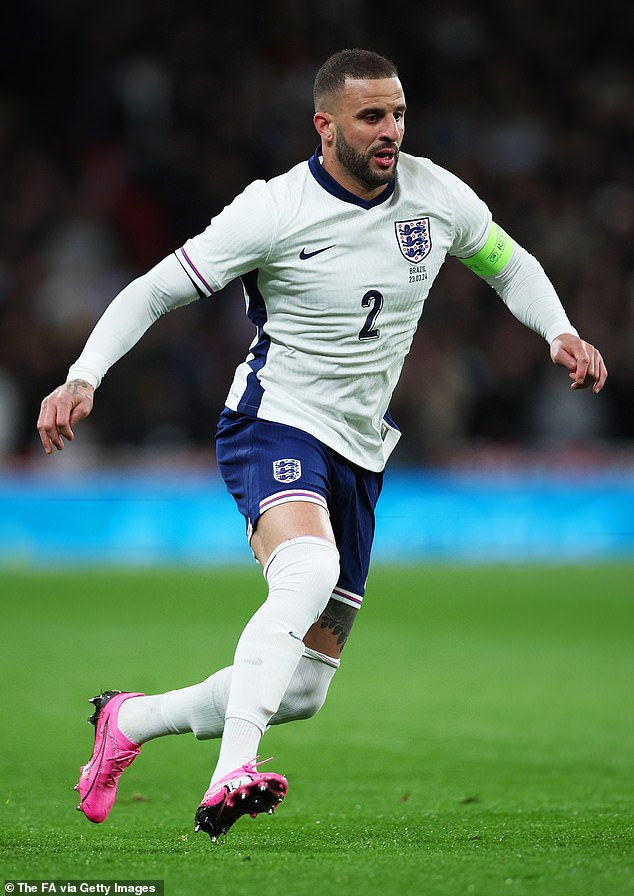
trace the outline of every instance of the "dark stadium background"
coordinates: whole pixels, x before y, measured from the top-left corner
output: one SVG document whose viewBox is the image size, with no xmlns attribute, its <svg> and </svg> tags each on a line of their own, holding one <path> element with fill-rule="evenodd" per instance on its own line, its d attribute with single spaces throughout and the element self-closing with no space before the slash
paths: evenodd
<svg viewBox="0 0 634 896">
<path fill-rule="evenodd" d="M 634 123 L 634 4 L 619 3 L 457 2 L 381 3 L 347 0 L 202 3 L 191 0 L 25 0 L 0 5 L 0 588 L 3 634 L 0 669 L 6 735 L 0 760 L 0 862 L 7 878 L 165 879 L 168 896 L 332 893 L 445 896 L 617 896 L 633 892 L 632 827 L 634 734 L 631 713 L 634 545 Z M 41 399 L 63 380 L 98 316 L 119 289 L 197 231 L 252 179 L 271 177 L 312 153 L 316 145 L 310 99 L 313 74 L 328 53 L 357 44 L 386 53 L 399 65 L 409 106 L 405 149 L 452 169 L 485 197 L 497 221 L 543 262 L 579 331 L 602 349 L 610 374 L 601 396 L 569 392 L 567 374 L 551 367 L 545 342 L 513 320 L 496 295 L 459 264 L 448 260 L 433 289 L 391 410 L 405 434 L 391 462 L 378 511 L 376 549 L 365 602 L 328 701 L 317 720 L 272 729 L 263 744 L 293 788 L 277 817 L 246 820 L 215 853 L 190 823 L 218 743 L 162 738 L 128 771 L 112 819 L 96 827 L 76 812 L 73 785 L 92 738 L 87 697 L 109 686 L 155 693 L 196 682 L 230 660 L 241 628 L 263 596 L 265 584 L 250 554 L 239 515 L 215 473 L 212 435 L 235 366 L 251 338 L 239 285 L 167 316 L 108 374 L 71 450 L 45 457 L 34 429 Z"/>
<path fill-rule="evenodd" d="M 631 60 L 634 8 L 620 4 L 616 19 L 608 3 L 580 10 L 573 3 L 414 3 L 392 6 L 357 0 L 224 4 L 168 0 L 90 5 L 71 0 L 37 1 L 4 5 L 0 34 L 0 468 L 26 470 L 43 466 L 34 426 L 41 398 L 64 378 L 94 322 L 118 289 L 196 232 L 253 178 L 269 178 L 309 155 L 316 145 L 310 97 L 313 74 L 326 55 L 347 45 L 380 50 L 398 63 L 409 104 L 405 151 L 430 157 L 467 180 L 488 203 L 496 219 L 544 263 L 579 331 L 603 351 L 611 376 L 601 397 L 569 393 L 565 373 L 551 369 L 545 343 L 513 320 L 493 292 L 455 262 L 446 264 L 432 292 L 391 410 L 405 432 L 394 465 L 465 466 L 523 462 L 562 466 L 630 465 L 634 425 L 631 403 L 634 368 L 634 77 Z M 209 464 L 211 436 L 235 366 L 251 337 L 238 284 L 214 298 L 167 316 L 105 378 L 92 420 L 82 425 L 74 456 L 101 465 L 180 457 L 185 464 Z"/>
</svg>

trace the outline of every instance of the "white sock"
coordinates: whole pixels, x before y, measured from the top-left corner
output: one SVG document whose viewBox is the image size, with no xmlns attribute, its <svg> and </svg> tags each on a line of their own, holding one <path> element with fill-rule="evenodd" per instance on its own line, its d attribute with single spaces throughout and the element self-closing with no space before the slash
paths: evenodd
<svg viewBox="0 0 634 896">
<path fill-rule="evenodd" d="M 271 719 L 269 725 L 275 725 L 282 724 L 290 721 L 310 718 L 317 714 L 325 702 L 329 686 L 335 673 L 341 664 L 339 660 L 314 651 L 305 647 L 303 655 L 288 686 L 278 710 Z"/>
<path fill-rule="evenodd" d="M 246 625 L 236 648 L 221 748 L 212 783 L 255 757 L 261 736 L 278 709 L 304 651 L 303 637 L 325 608 L 339 575 L 339 556 L 335 547 L 324 539 L 307 536 L 285 541 L 274 550 L 264 570 L 269 586 L 268 598 Z M 229 721 L 236 719 L 249 724 L 237 725 Z"/>
<path fill-rule="evenodd" d="M 117 722 L 124 735 L 134 743 L 140 744 L 164 735 L 192 732 L 198 737 L 219 737 L 222 733 L 231 677 L 231 667 L 225 667 L 199 684 L 157 695 L 130 698 L 121 705 Z"/>
<path fill-rule="evenodd" d="M 123 703 L 119 711 L 118 725 L 126 737 L 134 743 L 141 744 L 160 736 L 193 732 L 197 739 L 210 739 L 222 737 L 231 680 L 232 666 L 220 670 L 199 684 L 158 695 L 131 698 Z M 339 660 L 305 648 L 277 712 L 270 721 L 271 725 L 313 717 L 323 705 L 332 678 L 339 665 Z"/>
</svg>

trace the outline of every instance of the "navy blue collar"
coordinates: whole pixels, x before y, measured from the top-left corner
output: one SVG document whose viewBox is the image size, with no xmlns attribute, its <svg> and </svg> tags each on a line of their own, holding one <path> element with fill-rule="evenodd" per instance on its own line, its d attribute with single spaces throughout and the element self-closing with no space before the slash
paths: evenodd
<svg viewBox="0 0 634 896">
<path fill-rule="evenodd" d="M 319 161 L 321 147 L 318 147 L 308 163 L 311 172 L 319 184 L 328 192 L 340 200 L 353 204 L 365 209 L 370 209 L 388 200 L 394 192 L 395 186 L 395 178 L 391 179 L 385 190 L 374 199 L 370 200 L 364 200 L 347 190 L 330 175 Z"/>
</svg>

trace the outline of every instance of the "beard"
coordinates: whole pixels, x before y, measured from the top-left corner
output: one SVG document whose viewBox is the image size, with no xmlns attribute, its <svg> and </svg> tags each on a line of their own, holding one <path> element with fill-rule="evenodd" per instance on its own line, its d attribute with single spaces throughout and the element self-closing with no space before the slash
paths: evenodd
<svg viewBox="0 0 634 896">
<path fill-rule="evenodd" d="M 336 135 L 335 148 L 338 161 L 357 181 L 367 188 L 371 189 L 385 185 L 391 181 L 395 175 L 398 162 L 399 149 L 392 144 L 383 148 L 395 148 L 394 164 L 390 172 L 373 171 L 370 165 L 371 159 L 377 151 L 377 147 L 372 148 L 365 153 L 359 152 L 348 143 L 342 133 L 338 131 Z"/>
</svg>

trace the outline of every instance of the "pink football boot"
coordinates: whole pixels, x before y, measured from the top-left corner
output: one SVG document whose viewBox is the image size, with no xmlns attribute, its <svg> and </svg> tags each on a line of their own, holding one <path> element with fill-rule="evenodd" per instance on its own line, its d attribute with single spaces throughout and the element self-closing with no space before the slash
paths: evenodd
<svg viewBox="0 0 634 896">
<path fill-rule="evenodd" d="M 82 798 L 77 809 L 83 812 L 91 822 L 100 823 L 106 819 L 115 801 L 118 781 L 125 768 L 131 764 L 139 753 L 140 746 L 129 741 L 117 726 L 118 709 L 128 698 L 145 695 L 138 693 L 114 691 L 106 691 L 90 700 L 96 708 L 92 716 L 87 720 L 95 726 L 95 740 L 92 755 L 88 763 L 80 769 L 80 778 L 75 788 Z"/>
<path fill-rule="evenodd" d="M 201 830 L 209 834 L 213 843 L 233 825 L 241 816 L 248 814 L 254 818 L 261 812 L 272 814 L 277 805 L 285 798 L 288 788 L 288 782 L 284 776 L 273 773 L 259 773 L 256 767 L 268 759 L 259 763 L 252 761 L 227 774 L 207 790 L 195 815 L 195 831 Z"/>
</svg>

